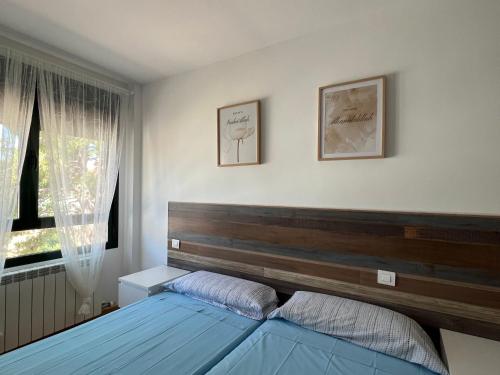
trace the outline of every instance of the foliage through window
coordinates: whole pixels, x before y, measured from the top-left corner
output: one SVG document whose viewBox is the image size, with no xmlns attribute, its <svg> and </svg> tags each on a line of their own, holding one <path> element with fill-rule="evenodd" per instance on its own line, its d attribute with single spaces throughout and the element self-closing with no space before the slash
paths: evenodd
<svg viewBox="0 0 500 375">
<path fill-rule="evenodd" d="M 37 100 L 35 99 L 31 126 L 21 180 L 17 214 L 14 220 L 10 239 L 7 244 L 8 255 L 5 268 L 53 259 L 61 257 L 59 236 L 55 227 L 54 213 L 49 185 L 49 166 L 43 131 L 40 130 L 40 125 Z M 70 144 L 66 149 L 73 153 L 74 159 L 78 161 L 79 153 L 86 153 L 80 159 L 86 161 L 81 163 L 75 162 L 71 168 L 71 181 L 86 181 L 81 185 L 91 189 L 97 177 L 96 172 L 95 158 L 90 157 L 96 150 L 98 146 L 92 140 L 81 137 L 73 137 L 66 141 Z M 115 192 L 108 224 L 108 240 L 105 248 L 113 248 L 118 246 L 118 186 Z M 79 197 L 69 204 L 75 214 L 81 212 L 92 214 L 92 207 L 86 205 L 84 197 L 89 193 L 83 189 L 76 188 L 74 194 Z M 77 232 L 81 233 L 84 241 L 86 229 Z M 84 226 L 91 227 L 89 223 L 80 223 L 79 227 Z M 0 132 L 4 133 L 5 129 L 0 127 Z"/>
</svg>

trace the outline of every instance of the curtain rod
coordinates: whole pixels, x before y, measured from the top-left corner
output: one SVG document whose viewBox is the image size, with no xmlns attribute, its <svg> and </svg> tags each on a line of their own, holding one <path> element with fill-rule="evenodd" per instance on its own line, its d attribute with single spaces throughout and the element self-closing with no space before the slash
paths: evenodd
<svg viewBox="0 0 500 375">
<path fill-rule="evenodd" d="M 127 83 L 121 82 L 115 79 L 81 66 L 76 63 L 68 61 L 63 58 L 55 56 L 43 51 L 29 46 L 21 42 L 3 36 L 0 28 L 0 46 L 14 51 L 23 54 L 32 59 L 43 64 L 47 64 L 67 72 L 73 75 L 78 75 L 82 77 L 96 82 L 104 86 L 109 87 L 122 94 L 133 95 L 134 91 L 129 89 L 129 84 Z"/>
<path fill-rule="evenodd" d="M 61 70 L 65 72 L 69 76 L 76 76 L 82 79 L 93 81 L 97 83 L 96 87 L 99 83 L 102 87 L 100 88 L 111 88 L 118 93 L 129 95 L 134 95 L 134 91 L 129 90 L 122 87 L 109 82 L 98 78 L 89 73 L 78 72 L 74 71 L 67 67 L 62 65 L 51 62 L 40 60 L 36 58 L 30 56 L 30 57 L 40 61 L 41 63 L 46 64 Z"/>
</svg>

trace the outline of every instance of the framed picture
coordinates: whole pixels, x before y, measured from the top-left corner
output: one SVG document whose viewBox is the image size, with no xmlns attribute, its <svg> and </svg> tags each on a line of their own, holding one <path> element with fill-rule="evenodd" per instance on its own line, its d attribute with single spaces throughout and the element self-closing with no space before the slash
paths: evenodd
<svg viewBox="0 0 500 375">
<path fill-rule="evenodd" d="M 251 101 L 218 108 L 217 112 L 218 122 L 217 131 L 218 143 L 218 167 L 251 165 L 260 164 L 260 100 Z"/>
<path fill-rule="evenodd" d="M 318 160 L 331 160 L 365 158 L 383 158 L 385 142 L 385 90 L 386 76 L 379 76 L 360 80 L 324 86 L 319 89 L 318 144 Z"/>
</svg>

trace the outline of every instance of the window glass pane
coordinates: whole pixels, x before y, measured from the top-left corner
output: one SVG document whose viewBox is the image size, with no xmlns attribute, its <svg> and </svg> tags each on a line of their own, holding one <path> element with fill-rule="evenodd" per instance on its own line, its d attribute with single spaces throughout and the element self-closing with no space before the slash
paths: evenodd
<svg viewBox="0 0 500 375">
<path fill-rule="evenodd" d="M 8 253 L 6 258 L 12 258 L 20 256 L 53 251 L 60 250 L 61 246 L 56 228 L 46 228 L 42 229 L 37 229 L 12 232 L 7 247 Z M 72 236 L 74 241 L 77 245 L 89 245 L 92 241 L 93 227 L 91 223 L 87 225 L 83 225 L 71 227 Z"/>
<path fill-rule="evenodd" d="M 88 138 L 72 136 L 65 136 L 64 141 L 64 152 L 65 162 L 69 167 L 68 185 L 74 187 L 72 190 L 66 192 L 68 195 L 68 206 L 71 213 L 76 215 L 83 214 L 92 214 L 94 209 L 99 164 L 98 157 L 99 149 L 96 141 Z M 44 137 L 44 132 L 40 130 L 39 161 L 39 192 L 38 205 L 39 217 L 50 217 L 54 216 L 53 205 L 49 185 L 48 157 Z"/>
<path fill-rule="evenodd" d="M 39 150 L 39 177 L 38 212 L 38 217 L 53 217 L 54 215 L 51 196 L 49 188 L 49 179 L 48 162 L 46 148 L 43 137 L 43 131 L 40 131 Z"/>
<path fill-rule="evenodd" d="M 13 219 L 16 220 L 14 219 L 19 219 L 19 202 L 20 198 L 19 197 L 19 193 L 18 195 L 16 205 L 16 206 Z"/>
<path fill-rule="evenodd" d="M 0 159 L 9 161 L 2 165 L 8 169 L 2 171 L 0 175 L 0 180 L 4 182 L 10 180 L 12 184 L 18 184 L 18 170 L 17 168 L 20 154 L 19 145 L 19 137 L 11 132 L 9 128 L 0 123 Z M 9 211 L 13 214 L 13 219 L 17 219 L 19 216 L 19 194 L 12 212 L 10 209 L 5 214 L 9 214 Z"/>
<path fill-rule="evenodd" d="M 14 209 L 9 208 L 15 218 L 14 229 L 27 229 L 11 232 L 6 240 L 7 254 L 8 259 L 18 258 L 14 261 L 8 261 L 8 267 L 27 264 L 35 259 L 22 257 L 37 254 L 36 261 L 43 259 L 53 259 L 53 255 L 42 255 L 61 249 L 57 228 L 39 228 L 43 226 L 50 226 L 53 220 L 35 220 L 38 207 L 38 218 L 54 217 L 53 205 L 49 183 L 49 167 L 48 154 L 44 137 L 46 133 L 40 129 L 35 113 L 39 110 L 35 99 L 33 123 L 30 130 L 26 153 L 26 159 L 23 171 L 23 183 Z M 68 190 L 63 194 L 68 200 L 66 205 L 71 215 L 75 215 L 74 222 L 87 224 L 73 226 L 67 229 L 73 242 L 85 253 L 89 250 L 89 246 L 92 238 L 101 237 L 101 229 L 96 236 L 94 226 L 88 223 L 92 222 L 95 203 L 96 189 L 101 166 L 101 152 L 99 143 L 94 139 L 94 129 L 87 129 L 83 132 L 71 131 L 55 141 L 61 154 L 55 157 L 63 160 L 69 171 L 68 179 L 64 185 Z M 14 134 L 5 126 L 0 123 L 0 159 L 8 157 L 14 159 L 16 166 L 19 155 L 19 137 Z M 109 224 L 104 224 L 105 237 L 107 241 L 108 230 L 112 235 L 108 245 L 116 247 L 117 233 L 115 220 L 118 210 L 117 202 L 113 203 Z M 0 180 L 14 182 L 19 187 L 18 172 L 17 168 L 5 172 Z M 38 174 L 38 189 L 34 190 L 33 179 Z M 38 169 L 32 162 L 38 158 Z M 23 212 L 19 211 L 21 202 L 23 207 Z"/>
<path fill-rule="evenodd" d="M 11 232 L 10 239 L 7 245 L 7 258 L 11 258 L 21 256 L 45 252 L 60 250 L 60 245 L 56 228 L 48 228 L 44 229 L 39 229 Z"/>
</svg>

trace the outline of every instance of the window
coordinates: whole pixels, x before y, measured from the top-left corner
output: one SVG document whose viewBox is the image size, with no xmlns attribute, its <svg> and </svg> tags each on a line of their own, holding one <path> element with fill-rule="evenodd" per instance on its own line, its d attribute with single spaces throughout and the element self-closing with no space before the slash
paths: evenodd
<svg viewBox="0 0 500 375">
<path fill-rule="evenodd" d="M 40 128 L 38 102 L 35 98 L 32 120 L 24 164 L 21 177 L 17 216 L 14 220 L 10 240 L 7 244 L 8 256 L 5 264 L 5 268 L 13 267 L 38 262 L 60 258 L 61 254 L 58 235 L 56 230 L 51 198 L 48 182 L 49 178 L 48 164 L 43 139 L 43 132 Z M 110 213 L 108 225 L 108 239 L 106 249 L 118 247 L 118 184 L 117 184 Z M 87 142 L 83 139 L 75 139 L 75 142 Z"/>
</svg>

